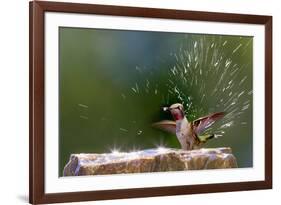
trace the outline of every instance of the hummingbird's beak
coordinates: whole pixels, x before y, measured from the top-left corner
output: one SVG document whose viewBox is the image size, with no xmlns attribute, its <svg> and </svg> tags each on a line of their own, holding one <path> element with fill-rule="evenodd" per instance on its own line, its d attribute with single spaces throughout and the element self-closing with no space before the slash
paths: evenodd
<svg viewBox="0 0 281 205">
<path fill-rule="evenodd" d="M 168 111 L 169 109 L 169 107 L 163 107 L 163 111 Z"/>
</svg>

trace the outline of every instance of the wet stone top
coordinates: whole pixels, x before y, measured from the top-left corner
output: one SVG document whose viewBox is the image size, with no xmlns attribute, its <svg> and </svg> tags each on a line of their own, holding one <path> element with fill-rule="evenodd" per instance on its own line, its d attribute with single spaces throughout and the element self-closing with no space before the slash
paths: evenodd
<svg viewBox="0 0 281 205">
<path fill-rule="evenodd" d="M 114 151 L 110 153 L 104 153 L 100 154 L 94 153 L 89 153 L 71 154 L 70 158 L 64 169 L 63 175 L 66 176 L 94 175 L 111 174 L 136 173 L 170 171 L 191 170 L 210 169 L 233 168 L 237 167 L 236 159 L 232 153 L 231 148 L 226 147 L 218 148 L 213 148 L 193 150 L 189 151 L 178 149 L 161 147 L 157 148 L 143 150 L 130 152 L 120 152 Z"/>
</svg>

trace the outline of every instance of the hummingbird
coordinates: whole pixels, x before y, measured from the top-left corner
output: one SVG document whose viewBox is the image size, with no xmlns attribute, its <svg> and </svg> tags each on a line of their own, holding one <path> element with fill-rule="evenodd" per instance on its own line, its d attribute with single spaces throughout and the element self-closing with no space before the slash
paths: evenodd
<svg viewBox="0 0 281 205">
<path fill-rule="evenodd" d="M 153 124 L 152 126 L 159 129 L 163 130 L 176 135 L 179 142 L 180 142 L 182 150 L 191 150 L 200 148 L 204 144 L 210 139 L 216 138 L 216 134 L 211 134 L 201 135 L 204 131 L 215 123 L 215 122 L 223 117 L 225 113 L 223 112 L 219 112 L 213 113 L 203 117 L 197 119 L 191 122 L 188 121 L 184 111 L 184 107 L 181 103 L 177 103 L 172 105 L 169 107 L 164 107 L 163 110 L 165 111 L 169 111 L 173 117 L 174 121 L 168 120 L 164 120 Z"/>
</svg>

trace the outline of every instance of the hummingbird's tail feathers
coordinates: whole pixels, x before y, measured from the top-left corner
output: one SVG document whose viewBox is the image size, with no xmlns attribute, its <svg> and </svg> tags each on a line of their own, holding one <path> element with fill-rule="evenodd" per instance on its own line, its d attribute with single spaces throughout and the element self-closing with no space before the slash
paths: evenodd
<svg viewBox="0 0 281 205">
<path fill-rule="evenodd" d="M 199 139 L 201 143 L 205 143 L 209 140 L 213 138 L 216 138 L 216 135 L 214 134 L 205 134 L 207 135 L 202 135 L 198 136 Z"/>
<path fill-rule="evenodd" d="M 176 134 L 176 123 L 177 122 L 168 120 L 165 120 L 155 123 L 152 124 L 152 127 L 168 132 L 172 134 Z"/>
</svg>

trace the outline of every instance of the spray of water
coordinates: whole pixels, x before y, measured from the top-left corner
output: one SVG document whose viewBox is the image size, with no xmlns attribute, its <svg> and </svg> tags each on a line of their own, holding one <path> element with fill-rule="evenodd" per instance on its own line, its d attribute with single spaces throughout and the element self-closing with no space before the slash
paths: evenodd
<svg viewBox="0 0 281 205">
<path fill-rule="evenodd" d="M 219 36 L 208 37 L 204 36 L 200 37 L 189 36 L 186 44 L 181 47 L 178 53 L 174 54 L 177 63 L 174 67 L 170 69 L 168 84 L 169 92 L 177 95 L 177 99 L 185 105 L 187 115 L 191 120 L 215 111 L 225 111 L 226 115 L 214 131 L 211 125 L 205 132 L 214 132 L 219 134 L 223 134 L 225 129 L 235 125 L 236 121 L 251 106 L 252 100 L 252 88 L 243 85 L 249 77 L 242 72 L 250 66 L 252 62 L 247 62 L 242 65 L 238 59 L 242 59 L 252 40 L 250 39 L 246 42 L 241 43 L 241 37 L 237 45 L 232 47 L 232 52 L 224 52 L 228 42 Z M 245 121 L 240 124 L 246 124 Z"/>
<path fill-rule="evenodd" d="M 186 35 L 186 39 L 177 52 L 169 54 L 175 58 L 175 65 L 166 69 L 167 77 L 164 83 L 165 89 L 158 89 L 158 82 L 152 82 L 148 76 L 142 76 L 143 81 L 134 83 L 131 88 L 131 94 L 136 95 L 144 94 L 149 95 L 160 95 L 162 100 L 161 104 L 168 105 L 175 103 L 170 100 L 176 98 L 178 102 L 184 104 L 186 115 L 189 120 L 195 120 L 195 119 L 213 112 L 224 111 L 226 114 L 223 119 L 214 125 L 207 128 L 206 133 L 213 133 L 218 136 L 222 136 L 228 128 L 234 126 L 239 121 L 239 125 L 246 125 L 248 122 L 240 122 L 238 119 L 252 106 L 252 87 L 244 85 L 251 76 L 247 76 L 244 71 L 252 66 L 251 62 L 245 61 L 241 61 L 250 49 L 252 39 L 248 37 L 247 41 L 238 36 L 236 42 L 229 42 L 220 36 L 192 35 Z M 140 67 L 136 67 L 136 71 L 143 75 Z"/>
</svg>

